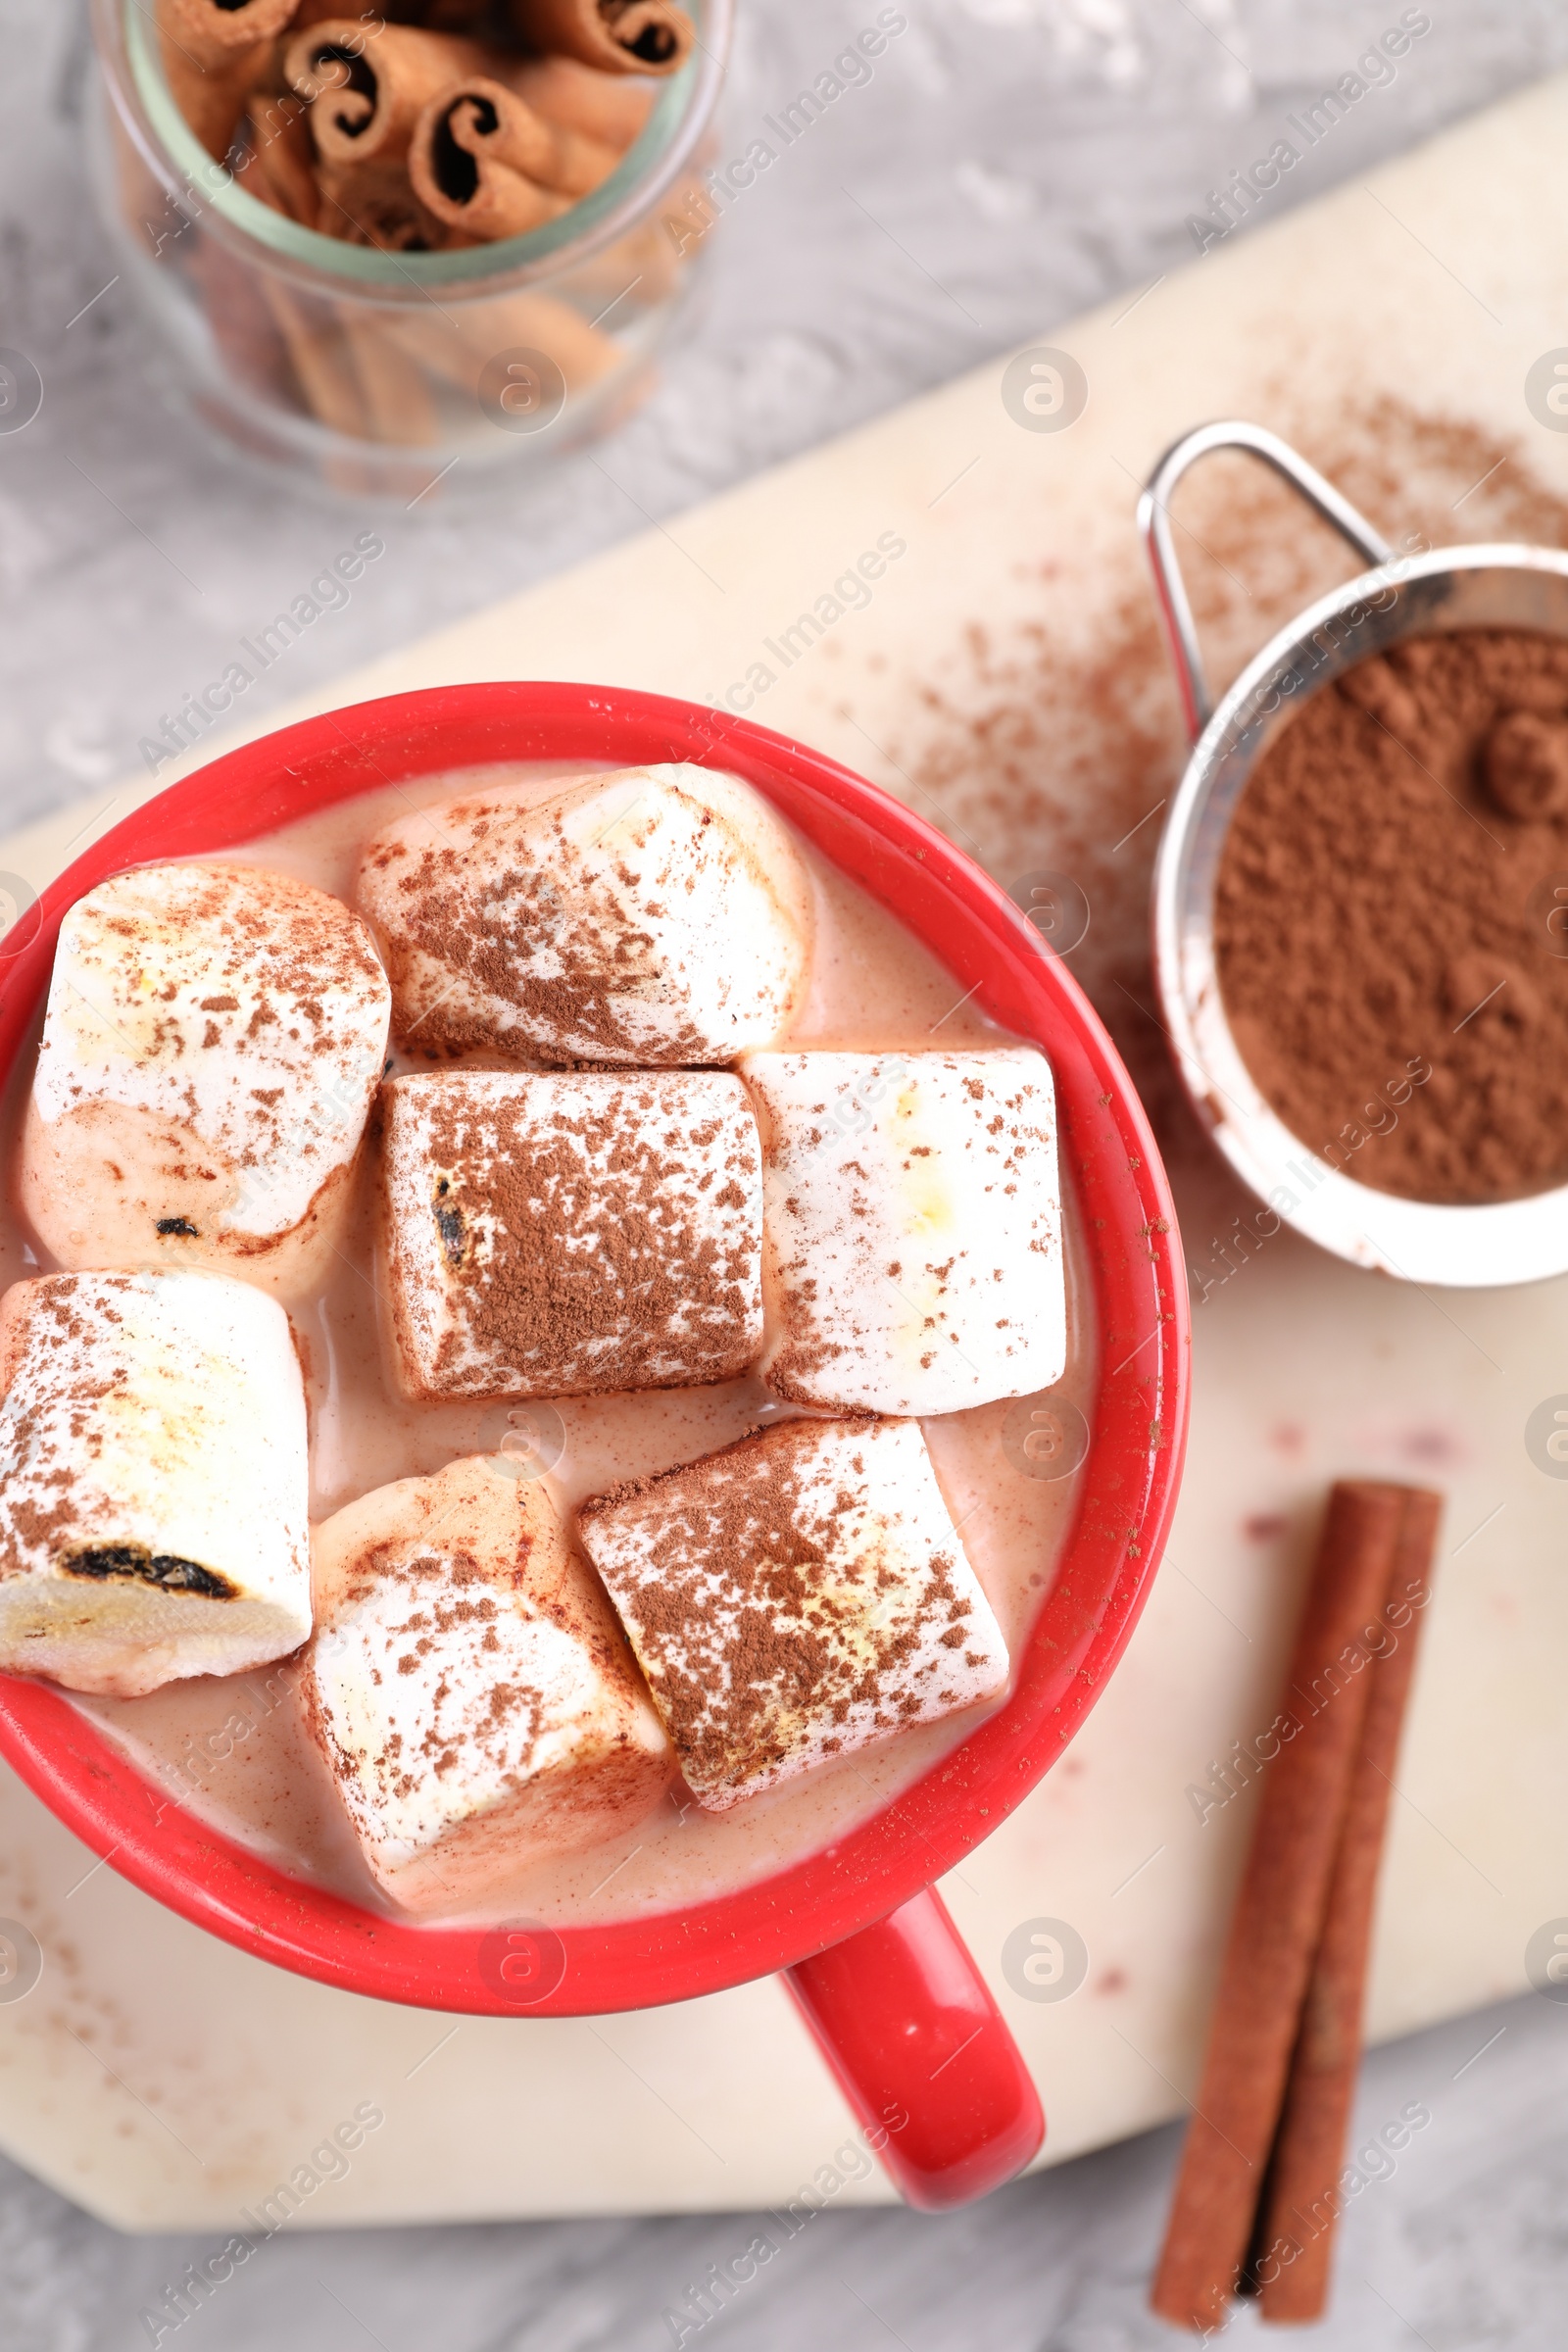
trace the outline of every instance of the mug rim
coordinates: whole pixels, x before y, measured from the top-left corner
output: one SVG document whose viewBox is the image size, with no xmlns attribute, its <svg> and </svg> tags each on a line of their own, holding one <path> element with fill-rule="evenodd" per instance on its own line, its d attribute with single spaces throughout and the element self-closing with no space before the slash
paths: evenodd
<svg viewBox="0 0 1568 2352">
<path fill-rule="evenodd" d="M 696 1904 L 599 1923 L 416 1923 L 370 1910 L 279 1867 L 182 1808 L 58 1690 L 27 1678 L 0 1676 L 0 1751 L 63 1823 L 142 1890 L 242 1950 L 347 1991 L 460 2014 L 595 2015 L 699 1997 L 797 1964 L 880 1919 L 951 1869 L 1018 1805 L 1077 1732 L 1120 1657 L 1146 1600 L 1174 1511 L 1185 1448 L 1190 1381 L 1188 1294 L 1176 1217 L 1162 1162 L 1130 1077 L 1078 984 L 997 883 L 894 796 L 801 743 L 713 709 L 649 693 L 582 684 L 511 682 L 430 688 L 323 712 L 230 751 L 144 804 L 59 875 L 0 949 L 0 1083 L 31 1037 L 62 913 L 90 887 L 129 865 L 222 853 L 308 814 L 412 777 L 513 760 L 609 759 L 629 765 L 688 760 L 739 775 L 932 950 L 1005 1029 L 1046 1051 L 1055 1076 L 1058 1139 L 1093 1280 L 1100 1350 L 1089 1451 L 1053 1582 L 1017 1653 L 1007 1700 L 871 1814 L 803 1858 Z"/>
</svg>

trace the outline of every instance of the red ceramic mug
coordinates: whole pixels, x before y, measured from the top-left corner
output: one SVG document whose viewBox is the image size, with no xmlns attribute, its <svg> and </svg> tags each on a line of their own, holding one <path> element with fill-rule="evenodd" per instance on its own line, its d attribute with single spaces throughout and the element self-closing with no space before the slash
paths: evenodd
<svg viewBox="0 0 1568 2352">
<path fill-rule="evenodd" d="M 926 1775 L 820 1852 L 723 1896 L 672 1913 L 555 1930 L 405 1925 L 280 1871 L 172 1803 L 54 1689 L 0 1676 L 0 1751 L 69 1827 L 121 1873 L 184 1916 L 258 1956 L 361 1994 L 435 2009 L 518 2016 L 594 2014 L 680 2001 L 781 1970 L 870 2142 L 908 2203 L 932 2210 L 979 2196 L 1018 2171 L 1040 2145 L 1045 2120 L 1022 2057 L 930 1883 L 961 1860 L 1023 1797 L 1069 1742 L 1117 1660 L 1146 1598 L 1174 1505 L 1185 1440 L 1189 1374 L 1186 1286 L 1172 1204 L 1150 1128 L 1122 1064 L 1078 987 L 1005 896 L 936 831 L 884 792 L 793 741 L 710 710 L 642 693 L 564 684 L 454 686 L 389 698 L 308 720 L 227 755 L 150 802 L 84 853 L 0 943 L 0 1082 L 35 1031 L 62 912 L 105 877 L 137 863 L 210 855 L 366 792 L 420 775 L 502 761 L 704 762 L 741 775 L 869 896 L 897 913 L 1003 1027 L 1044 1049 L 1055 1071 L 1063 1166 L 1092 1268 L 1102 1360 L 1077 1505 L 1056 1576 L 1019 1656 L 1009 1699 Z"/>
</svg>

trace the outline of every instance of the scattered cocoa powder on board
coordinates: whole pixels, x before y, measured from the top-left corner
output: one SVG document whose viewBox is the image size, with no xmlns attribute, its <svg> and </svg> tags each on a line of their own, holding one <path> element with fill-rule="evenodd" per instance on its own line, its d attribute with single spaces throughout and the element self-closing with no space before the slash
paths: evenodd
<svg viewBox="0 0 1568 2352">
<path fill-rule="evenodd" d="M 1421 1200 L 1473 1202 L 1519 1197 L 1568 1178 L 1568 941 L 1547 921 L 1557 881 L 1568 916 L 1568 643 L 1528 631 L 1467 629 L 1399 644 L 1313 694 L 1264 751 L 1233 813 L 1215 891 L 1215 949 L 1222 995 L 1238 1047 L 1266 1100 L 1307 1148 L 1371 1187 Z"/>
<path fill-rule="evenodd" d="M 1185 1101 L 1156 1013 L 1149 957 L 1149 893 L 1162 811 L 1189 757 L 1172 674 L 1133 519 L 1136 486 L 1129 480 L 1122 559 L 1082 579 L 1042 508 L 1039 617 L 975 623 L 945 648 L 929 649 L 903 696 L 902 723 L 879 739 L 912 787 L 911 803 L 1007 885 L 1035 869 L 1056 869 L 1081 885 L 1091 907 L 1090 931 L 1068 961 L 1126 1058 L 1179 1187 L 1217 1180 L 1219 1160 Z M 1393 396 L 1296 389 L 1309 369 L 1254 405 L 1254 413 L 1325 472 L 1393 542 L 1417 531 L 1432 544 L 1513 539 L 1568 548 L 1568 501 L 1540 477 L 1521 443 Z M 1223 688 L 1268 637 L 1358 564 L 1344 544 L 1254 461 L 1222 454 L 1183 481 L 1175 503 L 1188 583 L 1212 682 Z M 1056 623 L 1066 577 L 1087 632 L 1069 638 Z"/>
</svg>

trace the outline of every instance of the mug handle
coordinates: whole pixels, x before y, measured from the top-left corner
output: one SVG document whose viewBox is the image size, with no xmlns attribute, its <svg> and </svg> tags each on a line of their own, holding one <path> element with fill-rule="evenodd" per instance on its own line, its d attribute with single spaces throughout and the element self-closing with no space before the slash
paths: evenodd
<svg viewBox="0 0 1568 2352">
<path fill-rule="evenodd" d="M 1204 672 L 1192 611 L 1176 554 L 1168 502 L 1179 480 L 1197 460 L 1218 449 L 1245 451 L 1271 466 L 1374 567 L 1389 563 L 1395 552 L 1352 504 L 1280 436 L 1251 422 L 1234 419 L 1212 422 L 1190 431 L 1170 447 L 1160 459 L 1139 500 L 1136 519 L 1145 543 L 1191 738 L 1197 741 L 1212 712 L 1213 703 Z"/>
<path fill-rule="evenodd" d="M 941 2211 L 982 2197 L 1017 2174 L 1042 2145 L 1046 2126 L 1041 2104 L 1021 2052 L 939 1895 L 927 1887 L 886 1918 L 782 1973 L 786 1984 L 871 2146 L 907 2204 L 922 2211 Z"/>
</svg>

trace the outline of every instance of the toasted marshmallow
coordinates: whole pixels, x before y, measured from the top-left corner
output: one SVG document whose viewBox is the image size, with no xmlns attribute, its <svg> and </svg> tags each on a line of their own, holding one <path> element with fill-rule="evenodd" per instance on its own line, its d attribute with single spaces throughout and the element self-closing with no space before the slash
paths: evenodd
<svg viewBox="0 0 1568 2352">
<path fill-rule="evenodd" d="M 766 1342 L 760 1369 L 775 1394 L 802 1403 L 894 1414 L 936 1415 L 1044 1389 L 1060 1379 L 1066 1359 L 1065 1291 L 1053 1076 L 1045 1057 L 1029 1048 L 974 1052 L 768 1054 L 748 1057 L 741 1071 L 758 1103 L 764 1148 Z"/>
<path fill-rule="evenodd" d="M 300 1367 L 284 1309 L 258 1289 L 205 1272 L 63 1273 L 14 1284 L 0 1303 L 0 1669 L 41 1676 L 79 1690 L 134 1697 L 179 1678 L 242 1673 L 295 1649 L 311 1633 L 306 1408 Z"/>
<path fill-rule="evenodd" d="M 70 909 L 61 928 L 20 1164 L 21 1204 L 48 1250 L 68 1267 L 136 1264 L 213 1267 L 270 1288 L 299 1291 L 319 1279 L 349 1207 L 349 1178 L 385 1056 L 390 992 L 364 922 L 336 899 L 292 877 L 243 865 L 189 863 L 138 869 L 104 882 Z"/>
<path fill-rule="evenodd" d="M 505 784 L 399 820 L 368 845 L 360 872 L 358 901 L 378 931 L 394 985 L 394 1029 L 402 1047 L 433 1058 L 481 1051 L 514 1058 L 624 1065 L 718 1065 L 782 1037 L 805 991 L 811 925 L 808 876 L 786 831 L 761 799 L 735 778 L 687 763 L 594 775 L 542 800 L 537 782 Z"/>
<path fill-rule="evenodd" d="M 540 1396 L 704 1384 L 733 1378 L 753 1361 L 762 1341 L 760 1152 L 754 1114 L 741 1080 L 723 1072 L 540 1073 L 470 1071 L 401 1077 L 385 1087 L 382 1160 L 386 1284 L 398 1382 L 409 1396 Z"/>
<path fill-rule="evenodd" d="M 307 1665 L 307 1710 L 373 1876 L 386 1892 L 409 1910 L 459 1909 L 481 1901 L 533 1860 L 612 1837 L 654 1806 L 672 1774 L 670 1750 L 601 1590 L 568 1544 L 544 1483 L 513 1478 L 497 1460 L 460 1459 L 435 1476 L 401 1481 L 364 1495 L 313 1531 L 318 1630 Z"/>
<path fill-rule="evenodd" d="M 1009 1664 L 1002 1632 L 959 1544 L 917 1423 L 798 1419 L 652 1480 L 590 1501 L 578 1517 L 582 1539 L 611 1594 L 695 1797 L 716 1811 L 815 1767 L 999 1694 Z"/>
</svg>

